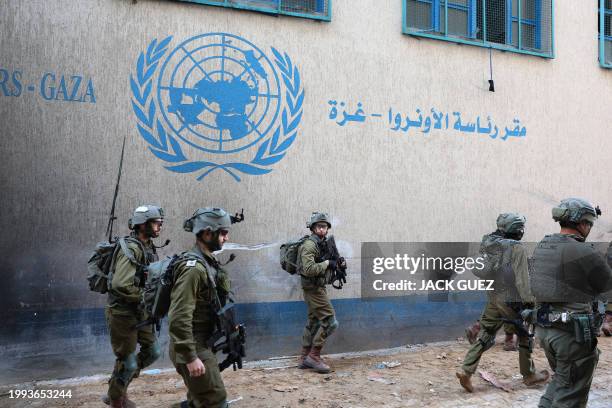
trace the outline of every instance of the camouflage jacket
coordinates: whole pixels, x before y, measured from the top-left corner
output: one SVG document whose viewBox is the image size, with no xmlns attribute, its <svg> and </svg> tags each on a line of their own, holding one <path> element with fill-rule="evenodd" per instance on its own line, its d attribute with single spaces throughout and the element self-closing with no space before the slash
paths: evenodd
<svg viewBox="0 0 612 408">
<path fill-rule="evenodd" d="M 196 244 L 191 250 L 185 253 L 189 259 L 181 260 L 174 271 L 174 283 L 171 294 L 171 301 L 168 318 L 170 341 L 170 347 L 174 348 L 179 363 L 189 363 L 196 359 L 198 350 L 208 347 L 207 343 L 215 329 L 215 312 L 216 296 L 223 305 L 230 291 L 230 281 L 226 272 L 221 268 L 216 259 L 210 252 L 201 250 Z M 210 269 L 202 262 L 195 259 L 191 254 L 205 259 Z M 216 293 L 210 282 L 210 278 L 215 279 Z"/>
<path fill-rule="evenodd" d="M 313 289 L 319 287 L 324 287 L 327 281 L 327 272 L 329 261 L 320 261 L 322 255 L 319 246 L 321 239 L 313 233 L 300 247 L 298 251 L 298 270 L 301 276 L 301 281 L 303 289 Z"/>
<path fill-rule="evenodd" d="M 139 265 L 135 264 L 127 257 L 120 246 L 115 256 L 113 272 L 108 299 L 108 307 L 112 309 L 117 314 L 127 314 L 131 315 L 136 312 L 141 301 L 142 289 L 140 280 L 145 278 L 141 274 L 141 266 L 149 264 L 158 260 L 154 245 L 151 240 L 144 243 L 137 241 L 139 240 L 133 235 L 125 239 L 128 248 L 132 253 L 134 258 Z"/>
</svg>

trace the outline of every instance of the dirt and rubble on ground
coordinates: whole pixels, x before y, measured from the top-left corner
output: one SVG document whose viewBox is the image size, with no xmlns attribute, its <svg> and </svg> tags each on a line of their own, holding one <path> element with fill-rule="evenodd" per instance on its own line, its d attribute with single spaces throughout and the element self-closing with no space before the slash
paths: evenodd
<svg viewBox="0 0 612 408">
<path fill-rule="evenodd" d="M 465 408 L 472 407 L 536 407 L 545 386 L 528 387 L 523 385 L 518 366 L 518 352 L 502 351 L 502 339 L 498 338 L 497 345 L 484 355 L 479 368 L 487 378 L 493 378 L 504 387 L 498 389 L 479 375 L 473 377 L 474 393 L 469 394 L 460 387 L 455 375 L 470 344 L 460 338 L 456 341 L 414 345 L 379 351 L 324 356 L 334 370 L 327 375 L 296 368 L 295 357 L 281 357 L 249 363 L 241 370 L 235 372 L 228 368 L 223 374 L 232 408 L 255 407 L 286 408 L 433 407 Z M 24 384 L 1 388 L 0 407 L 103 407 L 101 400 L 107 386 L 107 375 Z M 167 407 L 184 399 L 186 391 L 181 378 L 171 369 L 146 371 L 130 385 L 129 396 L 140 407 Z M 600 338 L 599 347 L 602 352 L 591 390 L 589 408 L 609 407 L 612 396 L 612 338 Z M 63 399 L 33 399 L 27 400 L 9 399 L 9 389 L 62 389 L 71 391 L 72 397 Z M 534 357 L 537 369 L 549 368 L 542 349 L 536 348 Z"/>
</svg>

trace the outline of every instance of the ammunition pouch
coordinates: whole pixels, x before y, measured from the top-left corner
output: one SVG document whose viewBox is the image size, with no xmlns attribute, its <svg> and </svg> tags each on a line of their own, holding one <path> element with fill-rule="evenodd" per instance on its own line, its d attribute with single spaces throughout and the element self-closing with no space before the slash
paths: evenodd
<svg viewBox="0 0 612 408">
<path fill-rule="evenodd" d="M 582 315 L 573 317 L 574 329 L 576 340 L 579 344 L 587 344 L 590 346 L 596 336 L 596 332 L 593 331 L 594 325 L 593 315 Z"/>
<path fill-rule="evenodd" d="M 596 335 L 599 330 L 601 319 L 598 314 L 586 313 L 578 313 L 564 312 L 562 313 L 551 313 L 550 316 L 554 319 L 548 327 L 552 327 L 574 334 L 576 342 L 580 344 L 586 344 L 590 349 L 594 348 L 597 342 Z M 557 314 L 562 316 L 560 318 L 556 318 Z"/>
</svg>

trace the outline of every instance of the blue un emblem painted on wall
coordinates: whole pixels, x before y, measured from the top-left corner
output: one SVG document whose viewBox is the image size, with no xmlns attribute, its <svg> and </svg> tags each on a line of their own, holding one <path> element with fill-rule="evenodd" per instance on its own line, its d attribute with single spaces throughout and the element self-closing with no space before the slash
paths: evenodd
<svg viewBox="0 0 612 408">
<path fill-rule="evenodd" d="M 196 173 L 200 181 L 215 170 L 222 169 L 240 182 L 240 174 L 263 175 L 272 171 L 271 166 L 281 160 L 297 136 L 297 129 L 301 119 L 304 94 L 298 69 L 293 65 L 288 55 L 271 48 L 273 60 L 252 43 L 240 37 L 225 33 L 209 33 L 190 38 L 168 51 L 172 36 L 161 41 L 153 40 L 137 60 L 136 75 L 131 75 L 132 106 L 138 122 L 137 129 L 154 155 L 163 161 L 168 170 L 180 173 Z"/>
</svg>

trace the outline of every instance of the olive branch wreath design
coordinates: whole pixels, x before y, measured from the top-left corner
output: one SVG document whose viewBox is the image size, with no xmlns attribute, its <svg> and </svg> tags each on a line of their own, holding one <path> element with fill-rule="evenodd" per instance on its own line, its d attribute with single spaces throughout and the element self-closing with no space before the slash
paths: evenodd
<svg viewBox="0 0 612 408">
<path fill-rule="evenodd" d="M 160 61 L 167 51 L 173 36 L 170 36 L 159 42 L 155 38 L 148 46 L 146 52 L 141 52 L 136 63 L 136 76 L 130 74 L 130 83 L 132 94 L 132 108 L 138 120 L 137 128 L 139 133 L 148 145 L 149 149 L 155 156 L 168 164 L 164 166 L 168 170 L 179 173 L 194 173 L 202 171 L 196 179 L 200 181 L 215 170 L 224 170 L 238 182 L 242 181 L 238 173 L 250 175 L 263 175 L 273 171 L 270 167 L 282 159 L 297 137 L 299 124 L 302 119 L 304 95 L 299 72 L 286 53 L 282 54 L 275 48 L 271 47 L 274 57 L 274 62 L 279 69 L 286 89 L 285 96 L 286 105 L 283 110 L 280 123 L 274 132 L 262 142 L 253 158 L 247 163 L 236 162 L 222 163 L 215 163 L 211 161 L 190 161 L 184 153 L 181 145 L 174 136 L 167 131 L 157 117 L 157 108 L 152 91 L 154 79 Z"/>
</svg>

